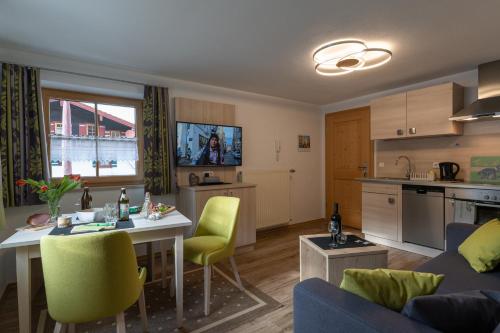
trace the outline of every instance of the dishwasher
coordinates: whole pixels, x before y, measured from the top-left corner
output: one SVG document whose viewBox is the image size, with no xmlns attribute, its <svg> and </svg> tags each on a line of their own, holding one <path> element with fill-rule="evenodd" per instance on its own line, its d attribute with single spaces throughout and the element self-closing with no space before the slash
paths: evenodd
<svg viewBox="0 0 500 333">
<path fill-rule="evenodd" d="M 402 231 L 403 242 L 406 242 L 429 247 L 437 249 L 444 250 L 445 227 L 444 198 L 445 189 L 442 187 L 432 186 L 404 185 L 403 184 Z"/>
</svg>

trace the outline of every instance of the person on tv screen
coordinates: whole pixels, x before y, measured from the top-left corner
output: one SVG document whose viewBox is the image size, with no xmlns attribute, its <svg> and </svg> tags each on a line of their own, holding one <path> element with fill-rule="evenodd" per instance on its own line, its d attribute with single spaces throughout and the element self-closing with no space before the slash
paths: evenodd
<svg viewBox="0 0 500 333">
<path fill-rule="evenodd" d="M 197 162 L 197 165 L 224 165 L 224 156 L 221 151 L 221 148 L 219 136 L 215 133 L 212 133 L 200 157 Z"/>
</svg>

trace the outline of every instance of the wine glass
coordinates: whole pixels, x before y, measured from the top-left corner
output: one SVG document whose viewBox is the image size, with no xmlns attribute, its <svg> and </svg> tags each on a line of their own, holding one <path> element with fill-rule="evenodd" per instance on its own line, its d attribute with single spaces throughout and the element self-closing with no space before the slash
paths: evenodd
<svg viewBox="0 0 500 333">
<path fill-rule="evenodd" d="M 329 244 L 328 243 L 329 247 L 334 248 L 338 247 L 337 238 L 337 236 L 339 232 L 339 224 L 335 221 L 330 221 L 328 225 L 328 230 L 331 234 L 331 240 Z"/>
<path fill-rule="evenodd" d="M 337 243 L 342 245 L 346 243 L 347 241 L 347 235 L 341 232 L 342 233 L 340 233 L 336 235 L 336 239 Z"/>
</svg>

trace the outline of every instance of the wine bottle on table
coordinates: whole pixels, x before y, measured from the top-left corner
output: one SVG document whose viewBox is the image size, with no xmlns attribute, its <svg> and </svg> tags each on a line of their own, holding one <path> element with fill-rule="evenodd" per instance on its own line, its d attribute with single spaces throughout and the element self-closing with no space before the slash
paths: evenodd
<svg viewBox="0 0 500 333">
<path fill-rule="evenodd" d="M 337 234 L 341 234 L 342 232 L 342 227 L 341 216 L 339 212 L 339 205 L 338 203 L 334 203 L 333 215 L 331 216 L 331 220 L 336 227 L 334 228 L 337 229 Z"/>
<path fill-rule="evenodd" d="M 88 187 L 84 187 L 84 191 L 82 196 L 81 199 L 81 210 L 84 210 L 92 208 L 92 197 L 89 192 L 89 188 Z"/>
<path fill-rule="evenodd" d="M 129 199 L 127 195 L 126 194 L 126 190 L 125 188 L 121 188 L 121 193 L 118 202 L 118 220 L 121 221 L 128 221 L 129 219 Z"/>
<path fill-rule="evenodd" d="M 334 203 L 333 212 L 329 222 L 328 229 L 331 234 L 330 244 L 330 247 L 337 247 L 338 245 L 338 241 L 337 237 L 341 234 L 342 230 L 341 215 L 340 217 L 339 211 L 339 207 L 338 203 Z"/>
</svg>

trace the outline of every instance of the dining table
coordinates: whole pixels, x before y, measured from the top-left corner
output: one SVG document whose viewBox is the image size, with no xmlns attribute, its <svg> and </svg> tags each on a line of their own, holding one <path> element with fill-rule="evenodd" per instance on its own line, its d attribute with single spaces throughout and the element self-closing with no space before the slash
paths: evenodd
<svg viewBox="0 0 500 333">
<path fill-rule="evenodd" d="M 128 232 L 134 244 L 154 242 L 161 242 L 162 256 L 166 256 L 166 248 L 165 244 L 174 240 L 173 248 L 175 273 L 172 274 L 175 282 L 176 308 L 177 326 L 181 328 L 183 319 L 183 240 L 185 232 L 192 226 L 192 221 L 176 210 L 159 219 L 153 220 L 137 215 L 129 215 L 134 227 L 98 232 L 114 232 L 118 230 Z M 19 230 L 0 244 L 0 249 L 16 248 L 16 268 L 19 326 L 19 332 L 28 333 L 32 332 L 31 303 L 32 298 L 31 277 L 31 260 L 41 257 L 40 248 L 40 238 L 53 232 L 54 226 L 36 231 Z M 162 273 L 163 287 L 167 287 L 166 278 L 166 260 L 162 260 Z M 76 215 L 72 215 L 73 225 L 77 224 Z M 59 237 L 72 237 L 67 235 Z"/>
</svg>

